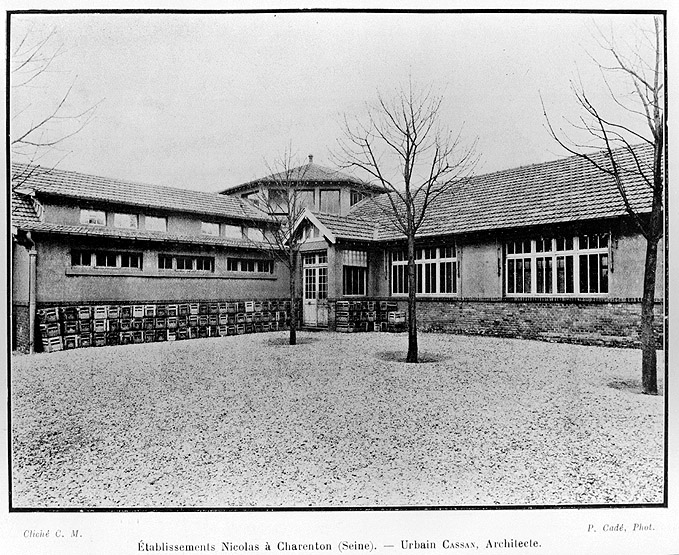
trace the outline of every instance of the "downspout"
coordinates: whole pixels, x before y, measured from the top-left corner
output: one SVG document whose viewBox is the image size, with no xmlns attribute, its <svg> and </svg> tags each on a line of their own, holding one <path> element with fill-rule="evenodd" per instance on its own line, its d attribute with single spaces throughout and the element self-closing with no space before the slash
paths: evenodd
<svg viewBox="0 0 679 555">
<path fill-rule="evenodd" d="M 37 251 L 35 247 L 35 243 L 32 239 L 30 232 L 26 232 L 26 238 L 30 246 L 28 251 L 29 259 L 29 318 L 29 354 L 35 354 L 35 335 L 36 313 L 37 272 Z"/>
</svg>

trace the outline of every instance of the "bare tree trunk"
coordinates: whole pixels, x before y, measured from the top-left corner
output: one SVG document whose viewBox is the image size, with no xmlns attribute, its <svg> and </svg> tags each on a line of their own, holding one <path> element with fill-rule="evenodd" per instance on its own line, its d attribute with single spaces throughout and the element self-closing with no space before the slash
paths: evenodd
<svg viewBox="0 0 679 555">
<path fill-rule="evenodd" d="M 295 259 L 296 253 L 291 249 L 289 253 L 289 269 L 290 273 L 289 278 L 289 283 L 290 289 L 289 291 L 291 304 L 290 313 L 289 345 L 297 345 L 297 317 L 296 286 L 296 267 L 297 267 Z"/>
<path fill-rule="evenodd" d="M 414 246 L 415 242 L 414 234 L 408 235 L 408 349 L 406 362 L 411 363 L 418 363 L 418 348 L 417 327 L 416 304 L 415 255 L 415 250 Z"/>
<path fill-rule="evenodd" d="M 656 345 L 654 328 L 655 287 L 658 250 L 658 242 L 649 239 L 647 243 L 642 301 L 641 306 L 641 338 L 642 360 L 642 387 L 645 394 L 657 395 L 657 364 Z"/>
</svg>

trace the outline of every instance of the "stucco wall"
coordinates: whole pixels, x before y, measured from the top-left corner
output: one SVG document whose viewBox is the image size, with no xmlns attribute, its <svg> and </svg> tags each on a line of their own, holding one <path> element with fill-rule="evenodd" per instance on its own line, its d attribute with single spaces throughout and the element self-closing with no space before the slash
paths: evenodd
<svg viewBox="0 0 679 555">
<path fill-rule="evenodd" d="M 62 203 L 44 202 L 44 222 L 70 225 L 80 225 L 80 208 L 92 208 L 106 212 L 106 223 L 108 227 L 114 227 L 114 214 L 118 212 L 138 215 L 138 221 L 139 229 L 145 229 L 145 216 L 162 216 L 167 218 L 167 232 L 182 235 L 201 235 L 201 221 L 227 223 L 235 225 L 241 225 L 236 221 L 228 221 L 223 218 L 208 216 L 203 217 L 180 213 L 164 214 L 156 210 L 133 207 L 118 207 L 108 204 L 98 205 L 83 201 L 82 203 L 66 202 Z"/>
<path fill-rule="evenodd" d="M 285 266 L 277 262 L 274 275 L 264 274 L 226 273 L 226 256 L 263 258 L 262 253 L 237 251 L 194 249 L 167 245 L 159 246 L 127 244 L 99 244 L 100 248 L 143 252 L 143 270 L 139 272 L 129 271 L 122 275 L 116 275 L 116 269 L 102 273 L 85 269 L 93 275 L 74 275 L 81 270 L 70 268 L 70 248 L 75 247 L 92 248 L 96 243 L 79 240 L 70 245 L 58 240 L 43 238 L 38 240 L 38 278 L 37 301 L 41 303 L 57 303 L 114 301 L 121 302 L 144 300 L 170 301 L 224 299 L 269 298 L 286 297 L 288 289 L 288 274 Z M 198 273 L 158 272 L 157 257 L 159 252 L 177 254 L 215 256 L 215 272 L 207 274 Z"/>
<path fill-rule="evenodd" d="M 617 297 L 628 298 L 641 298 L 643 291 L 644 270 L 646 250 L 646 241 L 643 236 L 627 232 L 617 236 L 617 246 L 615 239 L 613 245 L 613 270 L 611 274 L 611 294 Z M 658 257 L 658 265 L 656 275 L 656 299 L 663 299 L 664 283 L 664 244 L 662 240 L 659 244 Z"/>
<path fill-rule="evenodd" d="M 498 298 L 502 296 L 502 277 L 498 273 L 498 246 L 494 240 L 484 239 L 474 243 L 463 243 L 458 246 L 458 263 L 460 267 L 460 278 L 458 282 L 460 297 L 485 298 Z"/>
<path fill-rule="evenodd" d="M 28 272 L 28 265 L 29 261 L 28 250 L 14 241 L 12 241 L 12 298 L 13 302 L 20 302 L 27 303 L 29 295 Z"/>
</svg>

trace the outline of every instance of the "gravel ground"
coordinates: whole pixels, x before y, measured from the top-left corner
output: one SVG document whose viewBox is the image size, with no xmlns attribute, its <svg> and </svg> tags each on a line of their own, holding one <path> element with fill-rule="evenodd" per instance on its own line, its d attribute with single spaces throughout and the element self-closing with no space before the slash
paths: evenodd
<svg viewBox="0 0 679 555">
<path fill-rule="evenodd" d="M 13 506 L 35 508 L 231 507 L 452 506 L 471 505 L 631 503 L 663 502 L 664 397 L 640 394 L 640 351 L 491 338 L 420 334 L 420 352 L 431 362 L 415 365 L 403 364 L 405 334 L 301 333 L 298 347 L 286 345 L 286 332 L 231 337 L 88 349 L 13 358 L 12 377 Z"/>
</svg>

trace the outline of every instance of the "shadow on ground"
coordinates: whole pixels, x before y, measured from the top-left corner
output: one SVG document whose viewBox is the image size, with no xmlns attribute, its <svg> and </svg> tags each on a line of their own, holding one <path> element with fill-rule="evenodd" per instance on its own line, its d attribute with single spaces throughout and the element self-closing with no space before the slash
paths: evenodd
<svg viewBox="0 0 679 555">
<path fill-rule="evenodd" d="M 388 362 L 406 362 L 406 353 L 401 351 L 386 351 L 382 352 L 375 353 L 376 358 Z M 419 356 L 418 364 L 422 364 L 440 362 L 447 359 L 445 357 L 428 353 L 420 353 Z"/>
<path fill-rule="evenodd" d="M 620 378 L 619 380 L 614 380 L 608 383 L 608 387 L 618 390 L 625 391 L 632 393 L 639 394 L 643 394 L 642 386 L 640 380 L 634 379 L 625 380 Z M 662 384 L 658 384 L 658 394 L 663 396 L 664 390 Z"/>
<path fill-rule="evenodd" d="M 267 341 L 267 344 L 274 346 L 290 346 L 289 341 L 289 336 L 286 335 L 285 337 L 280 337 L 272 338 Z M 319 339 L 315 337 L 299 337 L 298 335 L 296 343 L 298 345 L 303 345 L 315 343 L 319 341 Z"/>
</svg>

